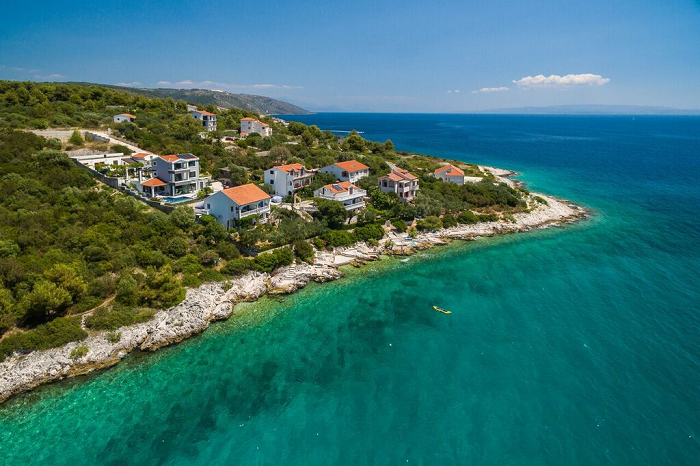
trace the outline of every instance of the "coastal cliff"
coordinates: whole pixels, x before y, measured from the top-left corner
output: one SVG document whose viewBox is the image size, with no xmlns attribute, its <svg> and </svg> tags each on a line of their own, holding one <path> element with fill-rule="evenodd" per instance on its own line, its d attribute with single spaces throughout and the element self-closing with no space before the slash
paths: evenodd
<svg viewBox="0 0 700 466">
<path fill-rule="evenodd" d="M 267 293 L 278 294 L 294 292 L 312 281 L 323 282 L 340 278 L 344 274 L 336 268 L 349 263 L 356 264 L 379 258 L 381 254 L 405 255 L 457 239 L 470 240 L 480 237 L 527 231 L 577 221 L 588 215 L 586 210 L 569 202 L 540 194 L 532 194 L 546 200 L 528 212 L 515 214 L 512 222 L 497 221 L 458 226 L 420 234 L 410 238 L 390 232 L 374 248 L 362 243 L 349 248 L 340 248 L 328 253 L 318 253 L 316 265 L 297 264 L 279 269 L 272 274 L 254 272 L 226 282 L 205 284 L 188 290 L 185 300 L 176 306 L 158 312 L 152 320 L 119 329 L 120 339 L 111 343 L 107 332 L 95 332 L 85 340 L 71 343 L 59 348 L 25 354 L 16 354 L 0 364 L 0 404 L 14 395 L 34 388 L 42 384 L 87 373 L 115 365 L 132 350 L 152 351 L 179 342 L 208 328 L 211 322 L 228 318 L 233 312 L 235 303 L 256 300 Z M 519 183 L 509 178 L 515 173 L 483 166 L 501 181 L 513 184 Z M 75 350 L 82 347 L 84 355 L 78 357 Z"/>
</svg>

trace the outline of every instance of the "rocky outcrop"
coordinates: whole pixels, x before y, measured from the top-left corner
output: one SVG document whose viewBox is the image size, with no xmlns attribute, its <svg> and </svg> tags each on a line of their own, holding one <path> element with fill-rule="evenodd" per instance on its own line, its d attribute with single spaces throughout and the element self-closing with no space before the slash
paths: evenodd
<svg viewBox="0 0 700 466">
<path fill-rule="evenodd" d="M 256 300 L 266 293 L 292 293 L 312 281 L 323 282 L 337 279 L 344 275 L 336 267 L 346 264 L 359 264 L 379 258 L 380 251 L 391 254 L 409 254 L 417 250 L 447 243 L 455 238 L 468 240 L 480 237 L 529 230 L 575 221 L 588 215 L 585 209 L 552 197 L 540 195 L 547 204 L 536 202 L 533 194 L 530 198 L 532 210 L 514 215 L 515 222 L 492 222 L 458 226 L 409 238 L 391 233 L 380 241 L 380 246 L 373 248 L 361 243 L 349 248 L 340 248 L 330 253 L 317 253 L 317 265 L 296 264 L 276 270 L 272 275 L 252 272 L 242 277 L 226 282 L 205 284 L 195 289 L 189 289 L 183 302 L 169 309 L 158 312 L 151 321 L 119 329 L 120 339 L 113 343 L 108 340 L 106 332 L 94 332 L 84 341 L 72 343 L 59 348 L 13 356 L 0 363 L 0 403 L 13 395 L 33 388 L 44 383 L 82 374 L 114 365 L 134 349 L 151 351 L 178 342 L 203 331 L 214 321 L 228 318 L 232 313 L 236 302 Z M 500 180 L 513 185 L 517 182 L 506 177 L 514 173 L 486 167 L 481 168 L 489 170 Z M 71 357 L 71 351 L 80 346 L 85 346 L 88 351 L 84 357 Z"/>
<path fill-rule="evenodd" d="M 114 365 L 134 349 L 153 351 L 178 342 L 203 331 L 214 321 L 228 318 L 232 314 L 235 303 L 256 300 L 268 292 L 292 292 L 313 281 L 323 282 L 341 277 L 342 273 L 335 268 L 314 266 L 303 264 L 280 269 L 274 276 L 253 272 L 229 282 L 205 284 L 197 288 L 188 290 L 185 300 L 176 306 L 158 312 L 151 321 L 118 329 L 119 341 L 113 343 L 108 340 L 106 332 L 98 332 L 91 335 L 85 340 L 68 344 L 62 347 L 23 355 L 15 355 L 0 363 L 0 403 L 13 395 L 28 390 L 45 383 L 86 373 Z M 71 352 L 80 345 L 87 348 L 87 355 L 80 357 L 72 357 Z"/>
</svg>

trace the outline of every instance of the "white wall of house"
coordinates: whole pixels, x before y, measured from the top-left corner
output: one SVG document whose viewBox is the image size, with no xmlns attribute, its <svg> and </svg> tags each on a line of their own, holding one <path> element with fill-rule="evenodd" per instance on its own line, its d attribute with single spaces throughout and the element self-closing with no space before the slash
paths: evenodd
<svg viewBox="0 0 700 466">
<path fill-rule="evenodd" d="M 305 169 L 298 171 L 289 172 L 275 167 L 274 167 L 264 172 L 264 182 L 273 188 L 275 195 L 284 197 L 291 194 L 296 190 L 310 183 L 312 177 L 302 178 L 310 173 Z"/>
<path fill-rule="evenodd" d="M 215 131 L 217 128 L 217 119 L 216 115 L 211 115 L 208 113 L 205 114 L 195 110 L 195 111 L 190 112 L 193 117 L 202 123 L 203 128 L 209 131 Z"/>
<path fill-rule="evenodd" d="M 320 172 L 329 173 L 333 175 L 337 180 L 342 181 L 349 181 L 355 183 L 361 179 L 369 176 L 369 169 L 366 169 L 354 172 L 349 172 L 336 165 L 329 165 L 331 166 L 324 167 L 320 169 Z"/>
<path fill-rule="evenodd" d="M 255 120 L 240 120 L 241 127 L 240 132 L 243 133 L 257 133 L 264 137 L 270 136 L 272 133 L 271 127 L 259 121 Z"/>
<path fill-rule="evenodd" d="M 269 214 L 270 210 L 270 199 L 267 199 L 240 206 L 229 197 L 222 191 L 220 191 L 204 199 L 204 207 L 208 210 L 210 215 L 214 216 L 221 225 L 227 228 L 233 227 L 236 221 L 246 217 L 254 215 L 261 220 L 265 220 Z"/>
<path fill-rule="evenodd" d="M 133 120 L 129 117 L 124 115 L 115 115 L 113 119 L 114 122 L 117 123 L 127 122 L 131 122 Z"/>
<path fill-rule="evenodd" d="M 73 156 L 69 157 L 84 165 L 94 169 L 97 163 L 103 163 L 109 165 L 128 165 L 123 159 L 127 157 L 122 153 L 110 153 L 108 154 L 103 154 L 85 155 Z"/>
<path fill-rule="evenodd" d="M 388 193 L 393 192 L 404 202 L 409 202 L 413 200 L 418 189 L 418 184 L 417 180 L 409 180 L 395 181 L 383 176 L 378 181 L 380 191 Z"/>
<path fill-rule="evenodd" d="M 347 191 L 339 193 L 334 192 L 328 189 L 325 186 L 314 191 L 314 197 L 340 202 L 342 203 L 347 211 L 366 207 L 365 206 L 364 197 L 367 195 L 366 191 L 358 188 L 352 188 L 352 192 Z"/>
<path fill-rule="evenodd" d="M 463 185 L 465 180 L 463 179 L 466 177 L 456 175 L 450 176 L 443 172 L 438 174 L 434 174 L 435 177 L 445 182 L 455 183 L 456 184 Z"/>
<path fill-rule="evenodd" d="M 200 176 L 199 160 L 197 158 L 191 159 L 180 159 L 170 162 L 160 157 L 155 157 L 151 162 L 151 173 L 152 177 L 161 179 L 168 184 L 166 191 L 168 195 L 191 194 L 195 193 L 204 187 L 204 183 Z"/>
</svg>

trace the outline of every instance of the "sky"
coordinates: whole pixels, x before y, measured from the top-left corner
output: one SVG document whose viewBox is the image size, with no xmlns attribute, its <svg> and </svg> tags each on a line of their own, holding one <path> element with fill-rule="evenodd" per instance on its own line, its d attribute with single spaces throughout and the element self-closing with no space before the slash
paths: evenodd
<svg viewBox="0 0 700 466">
<path fill-rule="evenodd" d="M 700 0 L 475 0 L 420 2 L 410 0 L 298 1 L 99 1 L 10 2 L 0 1 L 0 80 L 78 81 L 146 87 L 204 88 L 277 97 L 313 111 L 424 112 L 465 112 L 514 107 L 593 104 L 663 106 L 700 109 Z"/>
</svg>

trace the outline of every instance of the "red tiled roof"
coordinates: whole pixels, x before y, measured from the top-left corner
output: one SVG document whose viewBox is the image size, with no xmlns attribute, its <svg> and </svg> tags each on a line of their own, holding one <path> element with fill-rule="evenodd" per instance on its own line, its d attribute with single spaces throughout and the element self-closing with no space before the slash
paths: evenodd
<svg viewBox="0 0 700 466">
<path fill-rule="evenodd" d="M 149 155 L 145 153 L 138 153 L 130 155 L 132 156 L 130 157 L 134 158 L 144 158 Z"/>
<path fill-rule="evenodd" d="M 257 121 L 256 119 L 249 117 L 244 117 L 246 118 L 241 118 L 240 122 L 241 121 Z"/>
<path fill-rule="evenodd" d="M 335 163 L 335 165 L 346 171 L 351 172 L 355 172 L 367 169 L 369 169 L 369 167 L 355 160 L 349 160 L 351 161 L 339 162 Z"/>
<path fill-rule="evenodd" d="M 162 159 L 169 162 L 174 162 L 180 160 L 185 161 L 189 161 L 198 160 L 198 157 L 197 157 L 192 154 L 172 154 L 168 155 L 158 156 Z"/>
<path fill-rule="evenodd" d="M 158 178 L 152 178 L 150 179 L 145 181 L 141 183 L 141 186 L 153 187 L 164 186 L 168 184 Z"/>
<path fill-rule="evenodd" d="M 131 119 L 136 119 L 136 116 L 132 114 L 128 114 L 124 113 L 125 114 L 121 114 L 117 116 L 125 116 L 130 118 Z"/>
<path fill-rule="evenodd" d="M 196 110 L 193 112 L 199 113 L 205 115 L 206 115 L 217 116 L 215 115 L 217 114 L 206 111 L 200 110 Z"/>
<path fill-rule="evenodd" d="M 410 181 L 417 180 L 417 177 L 406 170 L 402 169 L 394 169 L 389 174 L 379 178 L 379 180 L 386 178 L 388 178 L 396 182 L 401 181 Z"/>
<path fill-rule="evenodd" d="M 160 158 L 169 162 L 173 162 L 179 160 L 179 157 L 176 155 L 162 155 L 164 156 L 160 156 Z"/>
<path fill-rule="evenodd" d="M 248 184 L 240 186 L 224 189 L 222 192 L 233 201 L 240 206 L 268 199 L 270 199 L 270 196 L 257 186 L 253 184 Z"/>
<path fill-rule="evenodd" d="M 293 163 L 295 164 L 291 164 L 276 166 L 274 168 L 282 170 L 288 173 L 291 170 L 300 171 L 300 170 L 305 168 L 302 164 L 298 163 Z"/>
<path fill-rule="evenodd" d="M 464 176 L 464 172 L 460 169 L 450 164 L 443 166 L 435 170 L 435 175 L 444 173 L 448 176 Z"/>
<path fill-rule="evenodd" d="M 358 189 L 354 184 L 348 181 L 336 183 L 329 184 L 324 186 L 325 189 L 330 191 L 336 194 L 342 193 L 348 191 L 352 187 Z"/>
</svg>

